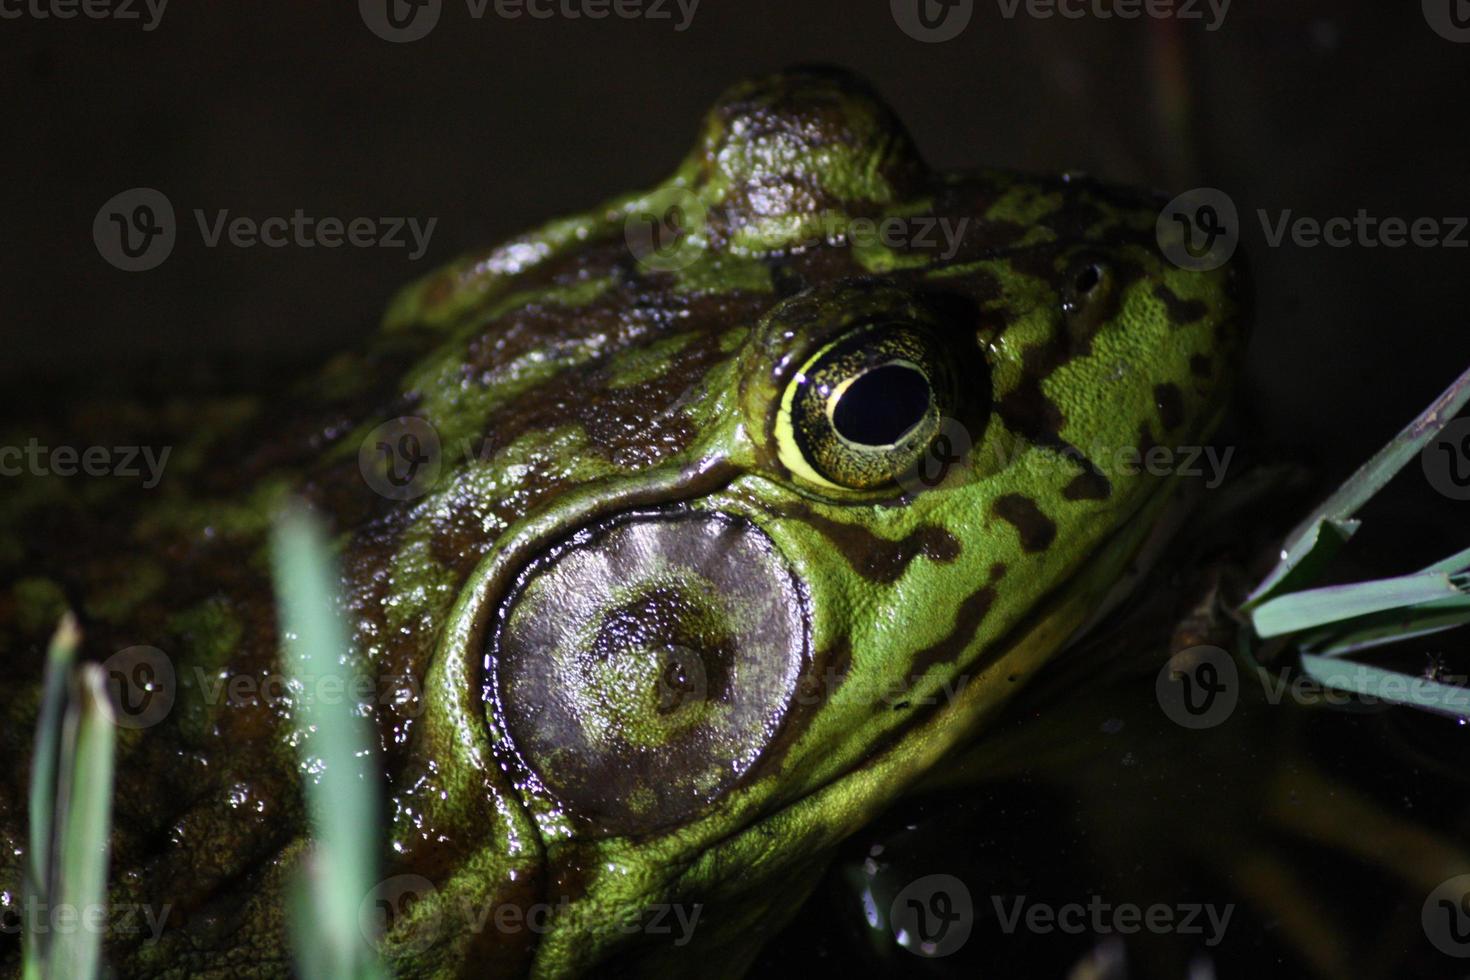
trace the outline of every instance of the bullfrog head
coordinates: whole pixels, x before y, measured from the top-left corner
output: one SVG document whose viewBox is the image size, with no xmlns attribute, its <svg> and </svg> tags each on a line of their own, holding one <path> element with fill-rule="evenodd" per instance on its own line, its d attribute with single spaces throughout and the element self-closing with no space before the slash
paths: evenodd
<svg viewBox="0 0 1470 980">
<path fill-rule="evenodd" d="M 1166 260 L 1155 237 L 1160 201 L 1077 175 L 1037 178 L 990 170 L 943 174 L 927 168 L 901 124 L 864 83 L 841 72 L 803 68 L 737 84 L 708 113 L 694 149 L 669 180 L 458 261 L 401 291 L 369 350 L 342 355 L 293 396 L 245 409 L 185 442 L 173 479 L 140 503 L 110 502 L 129 522 L 82 548 L 40 547 L 13 529 L 19 552 L 51 560 L 24 573 L 28 595 L 62 594 L 83 611 L 97 656 L 142 643 L 166 654 L 178 695 L 166 717 L 123 738 L 113 874 L 121 897 L 173 907 L 162 937 L 121 952 L 124 972 L 283 970 L 280 888 L 305 847 L 290 695 L 231 697 L 231 681 L 268 679 L 279 648 L 263 543 L 272 508 L 288 495 L 304 496 L 329 522 L 340 550 L 341 586 L 386 776 L 385 882 L 363 903 L 385 956 L 406 977 L 679 970 L 737 974 L 801 901 L 833 847 L 942 762 L 1088 622 L 1147 539 L 1180 475 L 1177 453 L 1202 445 L 1221 415 L 1243 342 L 1243 303 L 1232 266 L 1191 272 Z M 109 547 L 141 556 L 124 573 L 106 564 Z M 50 503 L 19 507 L 29 528 Z"/>
</svg>

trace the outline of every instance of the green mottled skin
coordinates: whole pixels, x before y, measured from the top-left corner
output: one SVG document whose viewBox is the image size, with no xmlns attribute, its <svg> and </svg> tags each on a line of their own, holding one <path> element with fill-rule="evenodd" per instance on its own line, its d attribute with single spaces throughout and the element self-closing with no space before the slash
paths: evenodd
<svg viewBox="0 0 1470 980">
<path fill-rule="evenodd" d="M 1100 449 L 1201 444 L 1219 417 L 1245 332 L 1230 270 L 1186 273 L 1163 259 L 1153 240 L 1157 201 L 1088 180 L 929 171 L 892 115 L 856 80 L 815 70 L 768 77 L 733 88 L 710 112 L 696 148 L 666 185 L 552 224 L 435 273 L 400 293 L 370 349 L 342 355 L 288 398 L 150 421 L 178 449 L 162 485 L 151 493 L 77 480 L 30 480 L 0 502 L 0 635 L 20 682 L 7 687 L 5 725 L 19 754 L 34 723 L 33 654 L 66 604 L 80 611 L 91 656 L 148 643 L 171 655 L 181 676 L 178 706 L 156 729 L 122 732 L 112 874 L 117 898 L 175 905 L 162 942 L 110 948 L 124 976 L 258 976 L 288 971 L 280 896 L 305 842 L 297 774 L 283 705 L 208 703 L 196 678 L 270 673 L 278 644 L 263 541 L 273 507 L 288 491 L 304 495 L 333 523 L 351 622 L 364 669 L 411 693 L 374 706 L 388 784 L 386 874 L 423 874 L 438 889 L 389 935 L 384 950 L 405 976 L 569 975 L 595 967 L 650 970 L 687 964 L 738 974 L 759 946 L 752 938 L 792 913 L 831 848 L 933 767 L 1085 624 L 1150 530 L 1175 480 L 1083 457 Z M 634 834 L 615 834 L 507 775 L 507 746 L 481 695 L 487 625 L 516 572 L 552 544 L 608 514 L 673 504 L 746 517 L 774 540 L 808 594 L 810 644 L 802 684 L 819 693 L 790 712 L 750 774 L 691 818 Z M 933 308 L 967 387 L 984 392 L 975 364 L 991 374 L 965 470 L 938 489 L 859 491 L 817 485 L 793 472 L 776 416 L 788 367 L 867 304 L 891 307 Z M 443 438 L 444 470 L 428 495 L 402 503 L 375 495 L 358 472 L 358 445 L 377 424 L 402 414 L 429 419 Z M 691 230 L 692 264 L 666 273 L 639 265 L 623 240 L 625 215 L 662 202 L 676 188 L 692 192 L 709 211 Z M 958 251 L 809 240 L 825 220 L 933 215 L 968 219 Z M 428 944 L 401 941 L 457 903 L 561 903 L 547 934 L 442 928 Z M 702 903 L 703 913 L 688 945 L 621 930 L 608 911 L 654 902 Z M 18 887 L 23 766 L 3 784 L 5 889 Z M 1107 268 L 1102 284 L 1083 297 L 1073 283 L 1090 261 Z"/>
</svg>

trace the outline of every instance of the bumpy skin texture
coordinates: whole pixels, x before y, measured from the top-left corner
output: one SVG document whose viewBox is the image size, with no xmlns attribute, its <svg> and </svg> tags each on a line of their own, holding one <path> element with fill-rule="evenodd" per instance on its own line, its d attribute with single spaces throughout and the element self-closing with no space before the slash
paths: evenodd
<svg viewBox="0 0 1470 980">
<path fill-rule="evenodd" d="M 263 541 L 274 506 L 289 492 L 303 496 L 331 522 L 360 669 L 379 679 L 373 707 L 386 779 L 386 875 L 422 875 L 434 892 L 394 918 L 383 950 L 403 976 L 570 975 L 589 970 L 655 971 L 689 963 L 737 975 L 758 947 L 759 929 L 779 923 L 799 902 L 828 850 L 932 767 L 1081 627 L 1147 533 L 1175 478 L 1133 470 L 1119 450 L 1200 444 L 1218 418 L 1244 335 L 1233 271 L 1185 272 L 1163 259 L 1154 240 L 1157 201 L 1080 177 L 1036 179 L 989 171 L 943 175 L 927 169 L 901 126 L 863 83 L 837 72 L 801 69 L 737 85 L 710 111 L 694 151 L 669 181 L 465 259 L 402 291 L 368 351 L 342 355 L 289 399 L 177 420 L 169 477 L 151 494 L 42 478 L 8 489 L 0 510 L 0 632 L 15 677 L 2 703 L 13 752 L 22 752 L 35 721 L 34 652 L 64 605 L 81 613 L 91 656 L 145 643 L 167 651 L 179 676 L 178 702 L 161 725 L 122 733 L 112 875 L 115 899 L 173 906 L 160 943 L 115 939 L 109 951 L 123 976 L 255 976 L 287 973 L 281 893 L 305 844 L 288 700 L 210 696 L 211 680 L 272 675 L 278 647 Z M 735 521 L 793 577 L 801 637 L 775 656 L 795 665 L 799 694 L 732 745 L 754 756 L 738 778 L 677 806 L 645 796 L 610 810 L 555 796 L 571 769 L 628 780 L 618 754 L 533 758 L 517 740 L 543 716 L 501 704 L 507 661 L 492 654 L 507 599 L 532 563 L 634 513 Z M 974 442 L 945 481 L 855 491 L 817 484 L 802 473 L 780 407 L 793 374 L 823 343 L 864 322 L 914 321 L 936 337 L 962 395 L 952 414 Z M 432 422 L 443 445 L 442 471 L 427 494 L 402 502 L 375 494 L 359 471 L 358 446 L 378 424 L 400 415 Z M 638 262 L 624 237 L 627 217 L 681 203 L 685 236 L 676 262 Z M 922 234 L 906 244 L 843 235 L 853 219 L 964 219 L 954 253 Z M 663 901 L 702 908 L 690 941 L 627 930 L 628 910 Z M 4 889 L 17 894 L 25 768 L 4 783 Z M 465 909 L 552 905 L 545 931 L 465 927 Z"/>
</svg>

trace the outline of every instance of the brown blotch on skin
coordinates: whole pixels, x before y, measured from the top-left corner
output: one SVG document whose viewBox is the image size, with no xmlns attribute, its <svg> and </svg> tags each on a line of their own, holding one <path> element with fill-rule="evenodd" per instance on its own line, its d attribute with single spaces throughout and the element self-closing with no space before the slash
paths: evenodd
<svg viewBox="0 0 1470 980">
<path fill-rule="evenodd" d="M 1184 300 L 1176 294 L 1164 283 L 1157 283 L 1154 288 L 1154 294 L 1164 305 L 1171 324 L 1178 327 L 1193 323 L 1207 314 L 1208 308 L 1204 302 L 1199 300 Z"/>
<path fill-rule="evenodd" d="M 1202 379 L 1206 379 L 1210 378 L 1213 372 L 1213 364 L 1212 360 L 1208 355 L 1200 354 L 1191 355 L 1190 362 L 1190 369 L 1192 374 L 1196 377 Z"/>
<path fill-rule="evenodd" d="M 1112 494 L 1112 486 L 1107 477 L 1096 471 L 1085 471 L 1074 477 L 1062 490 L 1065 499 L 1076 501 L 1081 500 L 1105 500 Z"/>
<path fill-rule="evenodd" d="M 1016 527 L 1023 549 L 1029 553 L 1044 551 L 1053 543 L 1057 530 L 1055 523 L 1041 511 L 1035 500 L 1025 495 L 1012 493 L 999 498 L 992 504 L 992 513 Z"/>
<path fill-rule="evenodd" d="M 1065 423 L 1065 417 L 1061 411 L 1041 389 L 1040 378 L 1028 374 L 1019 385 L 1000 399 L 994 408 L 1008 427 L 1039 446 L 1057 446 L 1060 431 Z"/>
<path fill-rule="evenodd" d="M 886 539 L 859 525 L 831 519 L 817 513 L 803 504 L 792 504 L 777 510 L 778 516 L 795 518 L 817 529 L 848 562 L 854 571 L 868 581 L 878 584 L 890 584 L 900 579 L 915 558 L 922 556 L 941 564 L 953 562 L 961 555 L 961 543 L 943 527 L 924 524 L 897 541 Z"/>
<path fill-rule="evenodd" d="M 1005 563 L 997 562 L 991 566 L 987 583 L 967 597 L 960 605 L 956 613 L 954 626 L 946 637 L 935 644 L 916 653 L 913 662 L 913 677 L 918 678 L 934 665 L 955 660 L 973 638 L 981 623 L 996 599 L 996 586 L 1007 570 Z"/>
<path fill-rule="evenodd" d="M 1183 424 L 1185 414 L 1182 394 L 1178 386 L 1170 382 L 1165 382 L 1154 386 L 1154 398 L 1161 423 L 1166 431 L 1173 431 Z"/>
<path fill-rule="evenodd" d="M 1069 500 L 1098 500 L 1107 499 L 1112 494 L 1112 483 L 1095 464 L 1079 449 L 1067 444 L 1063 450 L 1063 454 L 1083 470 L 1063 488 L 1063 497 Z"/>
</svg>

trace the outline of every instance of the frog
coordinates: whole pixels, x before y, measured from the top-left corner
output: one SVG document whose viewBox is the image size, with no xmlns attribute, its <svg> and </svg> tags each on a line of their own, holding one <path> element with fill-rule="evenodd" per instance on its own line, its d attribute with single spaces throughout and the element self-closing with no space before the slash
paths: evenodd
<svg viewBox="0 0 1470 980">
<path fill-rule="evenodd" d="M 14 757 L 29 753 L 44 638 L 64 612 L 80 621 L 86 657 L 110 668 L 119 700 L 109 894 L 112 906 L 150 912 L 107 936 L 106 955 L 118 976 L 290 976 L 287 898 L 312 846 L 302 786 L 320 774 L 298 758 L 297 690 L 280 682 L 282 638 L 270 573 L 270 528 L 292 501 L 311 509 L 328 529 L 354 676 L 382 775 L 382 882 L 362 903 L 383 961 L 401 977 L 744 974 L 765 938 L 793 916 L 837 846 L 984 731 L 986 721 L 1110 608 L 1179 500 L 1180 472 L 1145 463 L 1159 447 L 1203 445 L 1226 413 L 1249 333 L 1250 298 L 1240 259 L 1194 269 L 1168 259 L 1158 233 L 1162 197 L 1081 174 L 932 170 L 896 114 L 867 81 L 840 68 L 805 66 L 747 78 L 727 90 L 704 116 L 693 148 L 668 179 L 454 261 L 400 289 L 368 343 L 340 353 L 284 393 L 101 412 L 95 427 L 173 448 L 157 487 L 49 476 L 13 481 L 0 508 L 0 632 L 15 681 L 0 696 Z M 27 764 L 0 782 L 0 897 L 13 906 L 21 890 Z M 141 664 L 156 683 L 128 690 Z"/>
</svg>

